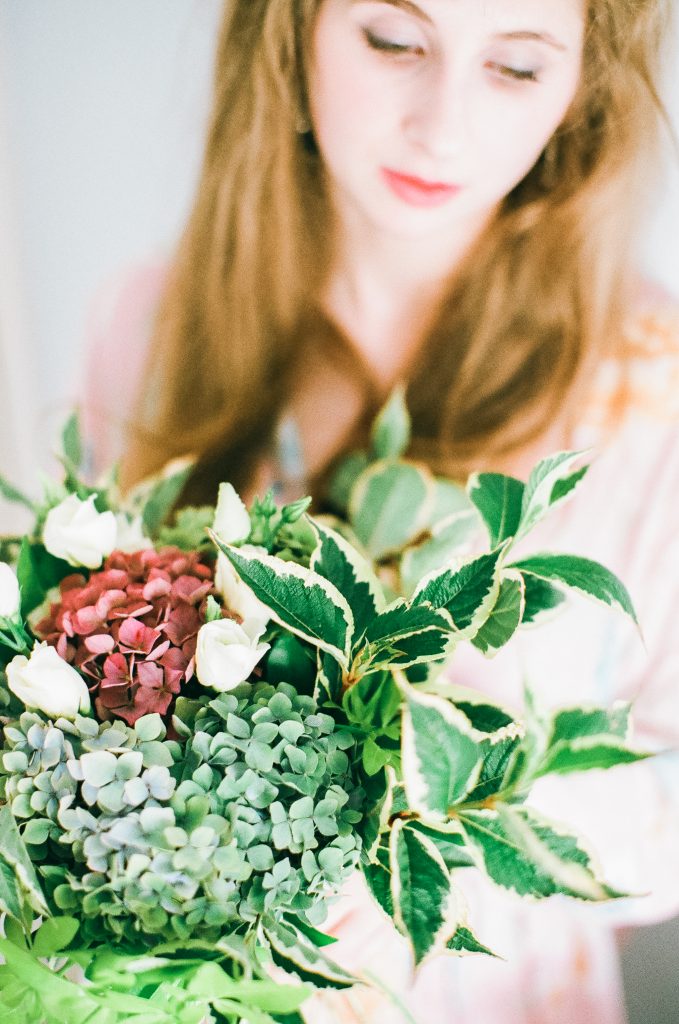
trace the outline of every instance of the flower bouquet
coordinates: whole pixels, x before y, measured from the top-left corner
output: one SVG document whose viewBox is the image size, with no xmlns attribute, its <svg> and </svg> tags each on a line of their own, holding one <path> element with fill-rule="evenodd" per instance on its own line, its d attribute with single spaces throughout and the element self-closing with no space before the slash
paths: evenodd
<svg viewBox="0 0 679 1024">
<path fill-rule="evenodd" d="M 0 567 L 0 800 L 1 1005 L 18 1024 L 197 1024 L 208 1021 L 295 1022 L 314 987 L 348 987 L 360 981 L 332 961 L 332 939 L 321 931 L 327 905 L 354 871 L 362 871 L 375 900 L 409 941 L 417 964 L 436 952 L 491 954 L 466 919 L 456 888 L 457 871 L 481 870 L 499 885 L 536 899 L 561 892 L 586 901 L 614 898 L 582 841 L 546 820 L 526 803 L 533 782 L 544 775 L 604 768 L 645 757 L 627 745 L 629 707 L 567 709 L 543 715 L 529 693 L 521 718 L 475 691 L 450 687 L 443 671 L 460 643 L 471 643 L 490 657 L 523 628 L 559 606 L 570 587 L 635 617 L 626 588 L 597 563 L 557 553 L 513 559 L 513 547 L 556 505 L 572 495 L 586 470 L 578 453 L 561 453 L 539 463 L 526 483 L 496 474 L 475 475 L 465 489 L 405 459 L 410 421 L 398 392 L 375 421 L 371 451 L 353 455 L 336 476 L 331 492 L 339 516 L 310 518 L 307 499 L 278 508 L 270 493 L 247 509 L 229 483 L 221 485 L 217 507 L 172 511 L 191 467 L 176 467 L 122 499 L 113 474 L 93 489 L 80 477 L 81 445 L 75 418 L 64 430 L 64 482 L 48 485 L 38 506 L 3 481 L 1 492 L 32 507 L 36 524 L 29 535 L 4 542 Z"/>
</svg>

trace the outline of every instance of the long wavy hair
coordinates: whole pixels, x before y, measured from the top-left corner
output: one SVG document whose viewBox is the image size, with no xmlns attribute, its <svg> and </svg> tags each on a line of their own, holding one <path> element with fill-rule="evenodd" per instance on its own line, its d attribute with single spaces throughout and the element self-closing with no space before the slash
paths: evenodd
<svg viewBox="0 0 679 1024">
<path fill-rule="evenodd" d="M 171 265 L 157 315 L 124 469 L 127 484 L 156 471 L 171 457 L 193 452 L 200 457 L 184 500 L 212 500 L 217 483 L 225 477 L 245 487 L 303 373 L 309 345 L 324 331 L 324 358 L 341 357 L 354 380 L 364 385 L 366 417 L 375 401 L 365 368 L 319 312 L 318 300 L 331 259 L 330 210 L 313 136 L 299 132 L 299 117 L 307 108 L 305 67 L 315 18 L 323 0 L 227 0 L 217 49 L 213 107 L 201 175 L 193 209 Z M 456 276 L 409 374 L 407 398 L 414 422 L 412 453 L 440 471 L 462 476 L 470 466 L 492 465 L 539 436 L 577 393 L 577 384 L 620 337 L 636 217 L 657 149 L 663 112 L 656 81 L 669 10 L 664 0 L 589 0 L 581 82 L 571 108 L 534 168 L 510 194 Z"/>
</svg>

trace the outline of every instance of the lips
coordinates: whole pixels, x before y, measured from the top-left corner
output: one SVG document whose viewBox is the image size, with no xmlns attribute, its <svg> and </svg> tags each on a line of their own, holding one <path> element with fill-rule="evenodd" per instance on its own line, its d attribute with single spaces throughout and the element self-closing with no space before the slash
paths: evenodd
<svg viewBox="0 0 679 1024">
<path fill-rule="evenodd" d="M 413 206 L 424 207 L 429 207 L 441 205 L 452 199 L 461 189 L 460 185 L 447 183 L 427 181 L 417 177 L 408 175 L 386 168 L 381 168 L 381 175 L 392 192 L 400 199 Z"/>
</svg>

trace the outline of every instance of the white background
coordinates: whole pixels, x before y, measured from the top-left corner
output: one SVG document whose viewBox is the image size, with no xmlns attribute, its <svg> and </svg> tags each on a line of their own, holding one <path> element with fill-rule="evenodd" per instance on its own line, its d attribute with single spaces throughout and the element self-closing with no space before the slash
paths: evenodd
<svg viewBox="0 0 679 1024">
<path fill-rule="evenodd" d="M 168 252 L 186 213 L 196 174 L 207 105 L 212 55 L 221 0 L 0 0 L 0 404 L 0 471 L 11 471 L 28 483 L 37 464 L 43 464 L 59 423 L 77 396 L 80 363 L 86 340 L 86 319 L 95 294 L 124 268 Z M 679 1017 L 679 942 L 677 925 L 671 924 L 633 937 L 624 956 L 631 1019 L 642 1024 L 675 1024 Z M 648 273 L 679 295 L 679 168 L 676 156 L 658 193 L 639 252 Z M 679 69 L 670 60 L 665 96 L 675 127 L 679 132 Z M 0 512 L 0 528 L 7 528 L 7 513 Z M 2 392 L 11 387 L 11 403 Z"/>
</svg>

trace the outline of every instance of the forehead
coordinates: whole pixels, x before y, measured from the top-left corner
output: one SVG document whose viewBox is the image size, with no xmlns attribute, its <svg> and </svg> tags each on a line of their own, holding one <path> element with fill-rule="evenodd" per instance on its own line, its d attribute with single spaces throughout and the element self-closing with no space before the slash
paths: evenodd
<svg viewBox="0 0 679 1024">
<path fill-rule="evenodd" d="M 531 26 L 542 24 L 551 28 L 559 28 L 567 33 L 581 29 L 586 15 L 587 0 L 344 0 L 348 7 L 355 8 L 399 10 L 435 23 L 464 22 L 481 27 L 486 26 L 490 28 L 512 26 L 522 22 Z"/>
</svg>

